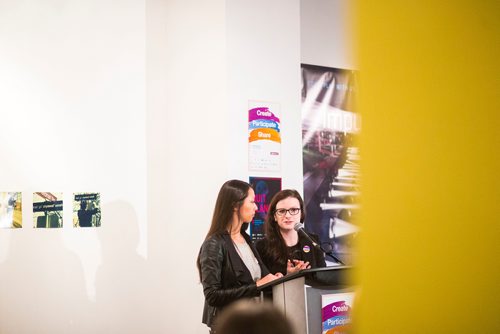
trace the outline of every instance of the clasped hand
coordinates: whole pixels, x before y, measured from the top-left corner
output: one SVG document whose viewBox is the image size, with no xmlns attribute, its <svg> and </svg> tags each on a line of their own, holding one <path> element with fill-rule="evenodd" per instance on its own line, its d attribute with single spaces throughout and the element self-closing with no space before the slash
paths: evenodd
<svg viewBox="0 0 500 334">
<path fill-rule="evenodd" d="M 295 259 L 291 261 L 289 259 L 287 262 L 287 274 L 290 274 L 295 273 L 301 270 L 308 269 L 310 268 L 309 262 L 302 261 L 300 260 L 295 260 Z"/>
</svg>

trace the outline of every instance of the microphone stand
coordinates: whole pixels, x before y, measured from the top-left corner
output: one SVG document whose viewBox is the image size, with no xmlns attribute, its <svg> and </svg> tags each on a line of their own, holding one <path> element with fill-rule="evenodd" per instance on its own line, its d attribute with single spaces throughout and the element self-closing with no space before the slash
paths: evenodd
<svg viewBox="0 0 500 334">
<path fill-rule="evenodd" d="M 333 254 L 333 251 L 328 251 L 324 250 L 322 246 L 317 243 L 306 233 L 304 229 L 304 225 L 301 223 L 297 222 L 294 227 L 294 228 L 297 232 L 302 234 L 311 242 L 313 246 L 332 258 L 336 263 L 343 265 L 346 265 L 342 261 Z"/>
<path fill-rule="evenodd" d="M 335 262 L 339 263 L 337 264 L 345 265 L 345 263 L 343 262 L 338 258 L 334 255 L 332 251 L 327 252 L 320 246 L 319 246 L 321 250 L 326 254 L 324 255 L 327 255 L 332 258 Z"/>
</svg>

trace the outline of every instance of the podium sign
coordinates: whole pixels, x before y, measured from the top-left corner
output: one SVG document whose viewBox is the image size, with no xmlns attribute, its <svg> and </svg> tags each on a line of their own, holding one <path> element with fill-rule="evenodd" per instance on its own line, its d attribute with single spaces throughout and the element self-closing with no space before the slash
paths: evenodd
<svg viewBox="0 0 500 334">
<path fill-rule="evenodd" d="M 350 323 L 350 313 L 354 296 L 354 286 L 349 280 L 348 275 L 352 268 L 344 266 L 331 267 L 305 270 L 295 274 L 286 276 L 260 287 L 261 292 L 272 291 L 273 304 L 284 313 L 291 322 L 297 334 L 337 333 L 342 333 Z"/>
<path fill-rule="evenodd" d="M 349 333 L 352 307 L 354 299 L 354 292 L 349 293 L 335 293 L 322 295 L 322 334 L 343 333 Z"/>
</svg>

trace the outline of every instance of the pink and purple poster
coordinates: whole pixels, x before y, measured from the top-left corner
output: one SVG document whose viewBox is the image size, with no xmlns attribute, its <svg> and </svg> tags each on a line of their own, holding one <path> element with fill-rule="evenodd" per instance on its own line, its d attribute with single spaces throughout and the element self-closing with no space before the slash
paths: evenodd
<svg viewBox="0 0 500 334">
<path fill-rule="evenodd" d="M 338 334 L 349 333 L 351 321 L 351 315 L 354 298 L 354 292 L 347 293 L 341 293 L 322 295 L 322 334 Z"/>
<path fill-rule="evenodd" d="M 271 103 L 249 102 L 249 118 L 248 133 L 249 151 L 248 162 L 250 171 L 269 172 L 279 172 L 281 168 L 281 145 L 280 120 L 278 116 L 279 110 L 279 104 Z"/>
</svg>

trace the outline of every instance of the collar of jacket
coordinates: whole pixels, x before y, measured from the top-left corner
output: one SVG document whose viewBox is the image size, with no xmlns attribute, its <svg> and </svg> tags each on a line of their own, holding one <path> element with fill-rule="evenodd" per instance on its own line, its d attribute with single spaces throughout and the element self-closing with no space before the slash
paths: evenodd
<svg viewBox="0 0 500 334">
<path fill-rule="evenodd" d="M 250 272 L 237 252 L 234 244 L 229 233 L 225 232 L 222 236 L 227 250 L 228 250 L 228 254 L 230 262 L 236 276 L 241 280 L 247 281 L 249 283 L 253 282 Z M 242 233 L 242 235 L 253 252 L 253 247 L 251 246 L 251 242 L 250 238 L 246 233 Z"/>
</svg>

